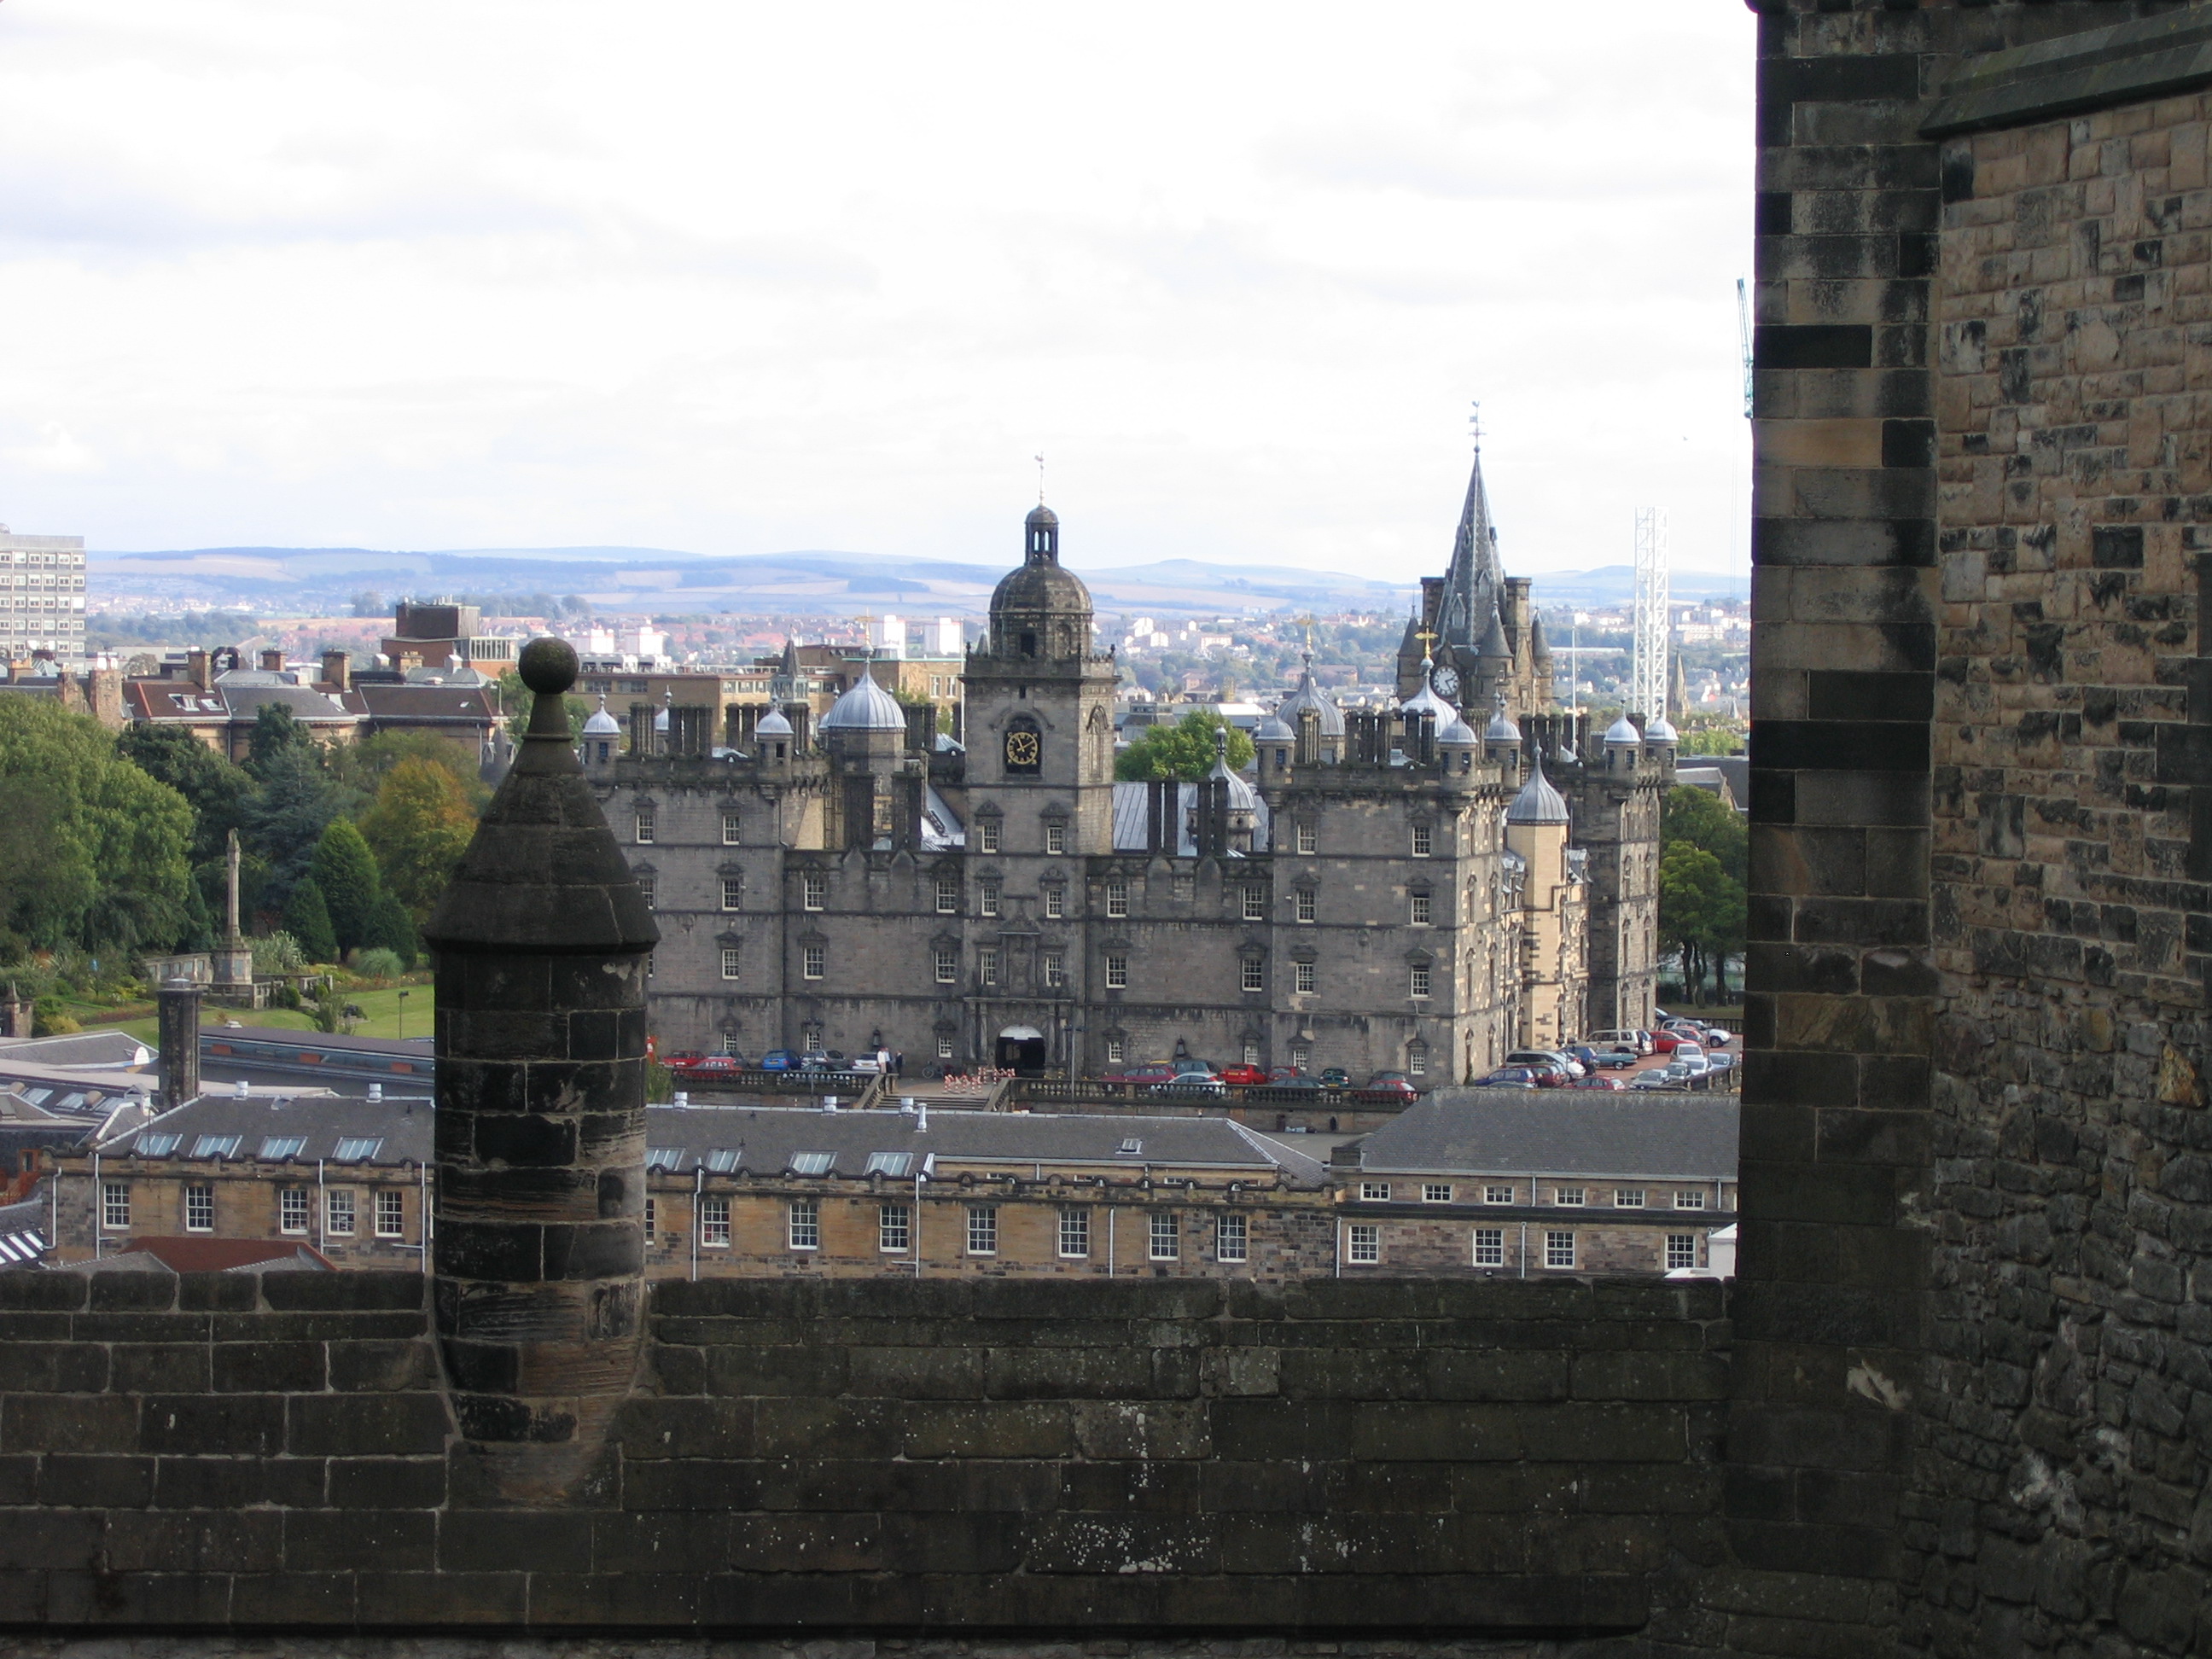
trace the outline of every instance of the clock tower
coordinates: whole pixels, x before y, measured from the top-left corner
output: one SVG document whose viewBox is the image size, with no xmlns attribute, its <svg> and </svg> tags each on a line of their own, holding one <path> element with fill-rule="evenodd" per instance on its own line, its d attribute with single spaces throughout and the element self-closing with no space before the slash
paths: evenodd
<svg viewBox="0 0 2212 1659">
<path fill-rule="evenodd" d="M 1041 503 L 1025 520 L 1023 563 L 1000 580 L 991 602 L 988 635 L 969 653 L 964 672 L 966 867 L 974 902 L 969 926 L 982 980 L 972 1001 L 976 1050 L 1003 1063 L 1064 1065 L 1068 1020 L 1082 999 L 1085 963 L 1081 923 L 1090 858 L 1111 854 L 1115 663 L 1091 647 L 1091 600 L 1083 581 L 1060 566 L 1057 515 Z"/>
</svg>

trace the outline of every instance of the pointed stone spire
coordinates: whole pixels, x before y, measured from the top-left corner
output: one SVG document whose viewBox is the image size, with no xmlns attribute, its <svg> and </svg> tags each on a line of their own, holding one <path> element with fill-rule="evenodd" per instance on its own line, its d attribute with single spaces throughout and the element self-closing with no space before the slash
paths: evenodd
<svg viewBox="0 0 2212 1659">
<path fill-rule="evenodd" d="M 460 1433 L 483 1455 L 470 1464 L 486 1498 L 556 1501 L 590 1474 L 614 1406 L 631 1385 L 641 1337 L 647 963 L 659 933 L 572 749 L 563 697 L 577 676 L 577 656 L 564 641 L 539 638 L 524 648 L 518 668 L 536 701 L 520 749 L 423 935 L 436 956 L 437 1176 L 434 1231 L 435 1315 Z"/>
<path fill-rule="evenodd" d="M 1468 489 L 1436 623 L 1438 637 L 1448 644 L 1475 650 L 1485 635 L 1486 618 L 1495 623 L 1499 578 L 1496 553 L 1496 533 L 1491 520 L 1478 447 L 1473 461 Z"/>
</svg>

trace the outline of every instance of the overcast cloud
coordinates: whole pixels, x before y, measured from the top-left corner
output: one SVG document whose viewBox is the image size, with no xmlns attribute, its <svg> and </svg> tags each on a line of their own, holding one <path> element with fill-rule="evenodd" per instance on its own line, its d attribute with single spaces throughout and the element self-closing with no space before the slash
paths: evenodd
<svg viewBox="0 0 2212 1659">
<path fill-rule="evenodd" d="M 9 394 L 0 401 L 0 520 L 112 550 L 231 544 L 435 547 L 631 543 L 726 554 L 822 547 L 1001 562 L 1014 556 L 1042 448 L 1072 561 L 1107 565 L 1185 555 L 1356 569 L 1401 580 L 1442 565 L 1464 482 L 1468 401 L 1483 401 L 1486 465 L 1509 566 L 1528 572 L 1628 561 L 1636 507 L 1668 508 L 1677 564 L 1718 569 L 1742 562 L 1748 477 L 1733 283 L 1748 270 L 1753 18 L 1734 0 L 1455 0 L 1455 3 L 759 4 L 721 1 L 6 0 L 0 7 L 0 298 Z"/>
</svg>

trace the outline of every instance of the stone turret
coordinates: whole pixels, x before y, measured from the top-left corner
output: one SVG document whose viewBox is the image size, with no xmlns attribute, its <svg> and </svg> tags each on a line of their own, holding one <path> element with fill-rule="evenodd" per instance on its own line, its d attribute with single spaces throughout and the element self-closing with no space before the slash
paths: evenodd
<svg viewBox="0 0 2212 1659">
<path fill-rule="evenodd" d="M 434 1267 L 438 1331 L 460 1433 L 483 1455 L 472 1463 L 486 1501 L 561 1502 L 588 1480 L 612 1407 L 631 1386 L 641 1335 L 647 965 L 659 933 L 571 749 L 562 698 L 578 672 L 575 653 L 560 640 L 537 639 L 524 650 L 518 667 L 537 701 L 515 763 L 497 793 L 424 937 L 437 956 L 437 1165 Z"/>
</svg>

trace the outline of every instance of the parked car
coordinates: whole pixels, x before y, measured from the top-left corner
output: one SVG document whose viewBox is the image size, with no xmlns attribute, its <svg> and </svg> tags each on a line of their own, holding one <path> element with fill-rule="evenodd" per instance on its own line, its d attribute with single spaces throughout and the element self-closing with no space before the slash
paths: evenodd
<svg viewBox="0 0 2212 1659">
<path fill-rule="evenodd" d="M 1691 1057 L 1683 1057 L 1678 1054 L 1662 1071 L 1669 1079 L 1686 1083 L 1692 1083 L 1708 1075 L 1711 1068 L 1702 1054 Z"/>
<path fill-rule="evenodd" d="M 802 1060 L 799 1053 L 787 1048 L 780 1048 L 765 1052 L 761 1061 L 761 1069 L 773 1072 L 801 1070 Z"/>
<path fill-rule="evenodd" d="M 1275 1091 L 1286 1090 L 1318 1094 L 1323 1087 L 1319 1081 L 1293 1068 L 1278 1067 L 1271 1073 L 1266 1086 Z"/>
<path fill-rule="evenodd" d="M 668 1064 L 672 1072 L 684 1079 L 693 1081 L 735 1073 L 746 1068 L 742 1055 L 730 1054 L 708 1056 L 701 1055 L 681 1060 L 672 1059 Z"/>
<path fill-rule="evenodd" d="M 1146 1091 L 1152 1096 L 1226 1097 L 1227 1086 L 1209 1071 L 1191 1071 L 1180 1073 L 1169 1080 L 1151 1085 Z"/>
<path fill-rule="evenodd" d="M 1589 1043 L 1601 1050 L 1614 1047 L 1626 1047 L 1639 1055 L 1651 1053 L 1650 1033 L 1635 1028 L 1621 1028 L 1598 1031 L 1590 1037 Z"/>
<path fill-rule="evenodd" d="M 1349 1073 L 1342 1067 L 1327 1067 L 1321 1073 L 1319 1081 L 1323 1088 L 1341 1090 L 1348 1087 L 1350 1083 Z"/>
<path fill-rule="evenodd" d="M 1407 1101 L 1419 1100 L 1422 1091 L 1408 1074 L 1399 1072 L 1381 1072 L 1374 1074 L 1358 1092 L 1361 1097 L 1376 1097 Z"/>
<path fill-rule="evenodd" d="M 1579 1074 L 1583 1068 L 1566 1054 L 1553 1051 L 1530 1050 L 1510 1051 L 1504 1058 L 1503 1064 L 1510 1066 L 1551 1066 L 1558 1068 L 1570 1077 Z"/>
<path fill-rule="evenodd" d="M 1563 1087 L 1576 1079 L 1565 1064 L 1556 1060 L 1547 1060 L 1526 1066 L 1533 1073 L 1539 1088 Z"/>
<path fill-rule="evenodd" d="M 1577 1090 L 1593 1090 L 1610 1091 L 1626 1091 L 1629 1085 L 1618 1076 L 1594 1075 L 1572 1080 L 1565 1086 Z"/>
<path fill-rule="evenodd" d="M 1474 1086 L 1534 1090 L 1539 1086 L 1535 1073 L 1525 1067 L 1503 1067 L 1475 1080 Z"/>
<path fill-rule="evenodd" d="M 1265 1084 L 1268 1080 L 1267 1073 L 1256 1065 L 1237 1063 L 1224 1067 L 1218 1074 L 1220 1081 L 1226 1085 L 1248 1086 Z"/>
<path fill-rule="evenodd" d="M 1687 1087 L 1687 1078 L 1673 1075 L 1670 1067 L 1657 1067 L 1638 1073 L 1627 1081 L 1630 1090 L 1683 1089 Z"/>
<path fill-rule="evenodd" d="M 1590 1064 L 1594 1068 L 1601 1070 L 1623 1070 L 1634 1067 L 1638 1062 L 1639 1056 L 1632 1048 L 1624 1046 L 1595 1051 Z"/>
<path fill-rule="evenodd" d="M 1692 1040 L 1684 1034 L 1674 1030 L 1662 1028 L 1651 1032 L 1652 1053 L 1661 1054 L 1671 1054 L 1677 1048 Z"/>
<path fill-rule="evenodd" d="M 1141 1063 L 1121 1071 L 1107 1073 L 1103 1080 L 1143 1086 L 1170 1080 L 1176 1074 L 1175 1067 L 1164 1060 Z"/>
</svg>

